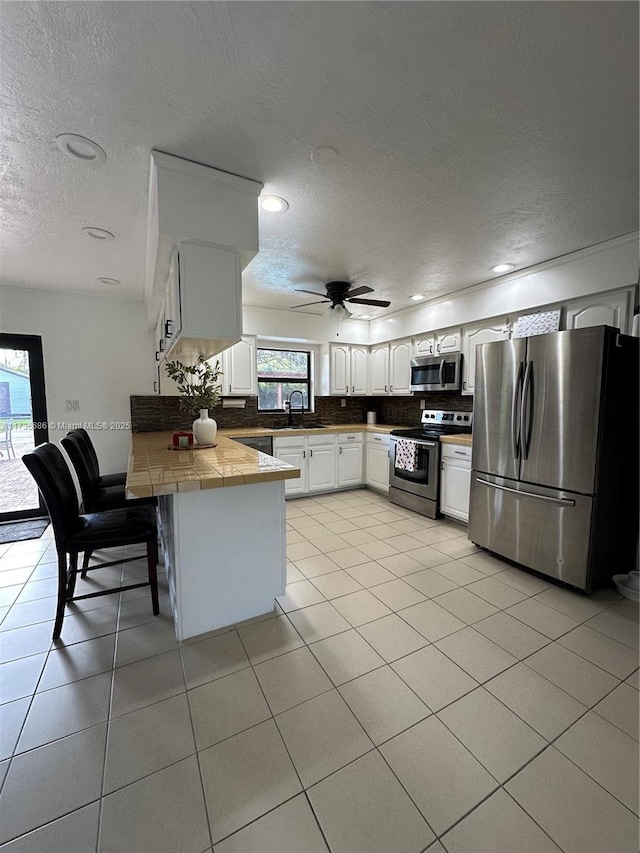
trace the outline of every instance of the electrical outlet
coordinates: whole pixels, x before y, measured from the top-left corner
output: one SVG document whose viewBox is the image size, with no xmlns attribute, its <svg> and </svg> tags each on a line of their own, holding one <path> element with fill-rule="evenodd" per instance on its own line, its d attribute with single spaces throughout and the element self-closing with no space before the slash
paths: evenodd
<svg viewBox="0 0 640 853">
<path fill-rule="evenodd" d="M 67 412 L 78 411 L 80 410 L 79 404 L 79 400 L 65 400 L 65 407 Z"/>
<path fill-rule="evenodd" d="M 423 410 L 426 408 L 426 401 L 423 397 L 420 401 L 420 409 Z"/>
<path fill-rule="evenodd" d="M 346 399 L 342 398 L 344 399 L 341 399 L 341 407 L 346 407 Z"/>
</svg>

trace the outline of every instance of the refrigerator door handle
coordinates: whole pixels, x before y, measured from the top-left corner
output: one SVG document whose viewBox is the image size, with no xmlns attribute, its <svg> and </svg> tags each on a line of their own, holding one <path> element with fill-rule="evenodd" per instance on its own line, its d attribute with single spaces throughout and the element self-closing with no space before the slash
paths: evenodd
<svg viewBox="0 0 640 853">
<path fill-rule="evenodd" d="M 441 361 L 439 372 L 439 379 L 440 385 L 444 385 L 444 373 L 445 361 L 444 357 Z"/>
<path fill-rule="evenodd" d="M 575 506 L 575 501 L 567 498 L 555 498 L 515 489 L 492 483 L 484 479 L 477 477 L 476 480 L 477 482 L 495 489 L 516 494 L 522 496 L 530 497 L 545 501 L 559 504 L 567 506 Z"/>
<path fill-rule="evenodd" d="M 525 460 L 528 458 L 531 440 L 531 433 L 533 417 L 533 403 L 532 399 L 533 377 L 533 361 L 528 361 L 525 369 L 521 401 L 520 421 L 521 445 L 522 458 Z"/>
<path fill-rule="evenodd" d="M 522 390 L 523 380 L 524 365 L 521 361 L 518 368 L 518 373 L 513 394 L 511 418 L 511 430 L 512 450 L 514 459 L 518 460 L 521 450 L 521 429 L 520 408 L 518 404 Z"/>
</svg>

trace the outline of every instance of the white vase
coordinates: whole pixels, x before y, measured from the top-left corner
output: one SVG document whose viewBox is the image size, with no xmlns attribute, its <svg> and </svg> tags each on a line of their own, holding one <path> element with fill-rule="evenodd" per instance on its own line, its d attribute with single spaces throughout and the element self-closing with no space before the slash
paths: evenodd
<svg viewBox="0 0 640 853">
<path fill-rule="evenodd" d="M 217 432 L 217 422 L 208 416 L 208 409 L 201 409 L 199 418 L 193 421 L 193 433 L 198 444 L 214 444 Z"/>
</svg>

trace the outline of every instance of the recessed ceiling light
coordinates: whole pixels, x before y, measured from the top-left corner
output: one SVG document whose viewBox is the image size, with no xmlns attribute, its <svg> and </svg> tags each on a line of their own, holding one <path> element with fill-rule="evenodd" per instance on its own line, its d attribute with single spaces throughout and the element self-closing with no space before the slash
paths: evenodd
<svg viewBox="0 0 640 853">
<path fill-rule="evenodd" d="M 369 320 L 371 317 L 371 315 L 365 314 L 361 315 L 355 319 L 365 320 Z"/>
<path fill-rule="evenodd" d="M 117 285 L 121 284 L 121 281 L 113 278 L 104 277 L 100 277 L 96 280 L 102 284 L 111 285 Z"/>
<path fill-rule="evenodd" d="M 339 156 L 337 151 L 330 147 L 320 147 L 313 150 L 311 156 L 312 161 L 318 165 L 324 166 L 332 164 Z"/>
<path fill-rule="evenodd" d="M 283 213 L 288 209 L 289 205 L 287 201 L 280 197 L 272 195 L 260 196 L 260 205 L 264 211 L 275 213 Z"/>
<path fill-rule="evenodd" d="M 497 273 L 502 273 L 510 271 L 514 269 L 515 265 L 511 263 L 500 263 L 491 267 L 489 271 Z"/>
<path fill-rule="evenodd" d="M 56 137 L 56 145 L 61 151 L 71 157 L 96 164 L 101 164 L 105 162 L 107 158 L 105 151 L 94 141 L 79 135 L 66 133 Z"/>
<path fill-rule="evenodd" d="M 81 230 L 83 235 L 99 240 L 109 241 L 114 240 L 114 234 L 104 229 L 96 227 L 83 227 Z"/>
<path fill-rule="evenodd" d="M 416 301 L 420 301 L 424 299 L 424 296 L 421 294 L 415 294 L 410 297 L 411 300 Z"/>
</svg>

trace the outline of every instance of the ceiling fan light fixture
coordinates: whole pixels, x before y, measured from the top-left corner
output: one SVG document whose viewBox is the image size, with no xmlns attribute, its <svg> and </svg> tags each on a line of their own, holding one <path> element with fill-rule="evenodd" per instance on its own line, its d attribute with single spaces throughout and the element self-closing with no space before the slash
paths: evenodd
<svg viewBox="0 0 640 853">
<path fill-rule="evenodd" d="M 342 304 L 341 303 L 328 305 L 324 312 L 325 315 L 337 320 L 341 321 L 352 317 L 352 313 Z"/>
<path fill-rule="evenodd" d="M 283 213 L 288 209 L 289 205 L 285 199 L 274 195 L 266 195 L 260 197 L 260 205 L 262 209 L 270 213 Z"/>
<path fill-rule="evenodd" d="M 490 269 L 490 271 L 496 273 L 505 273 L 510 271 L 514 269 L 515 265 L 511 263 L 503 263 L 505 262 L 494 265 Z"/>
</svg>

